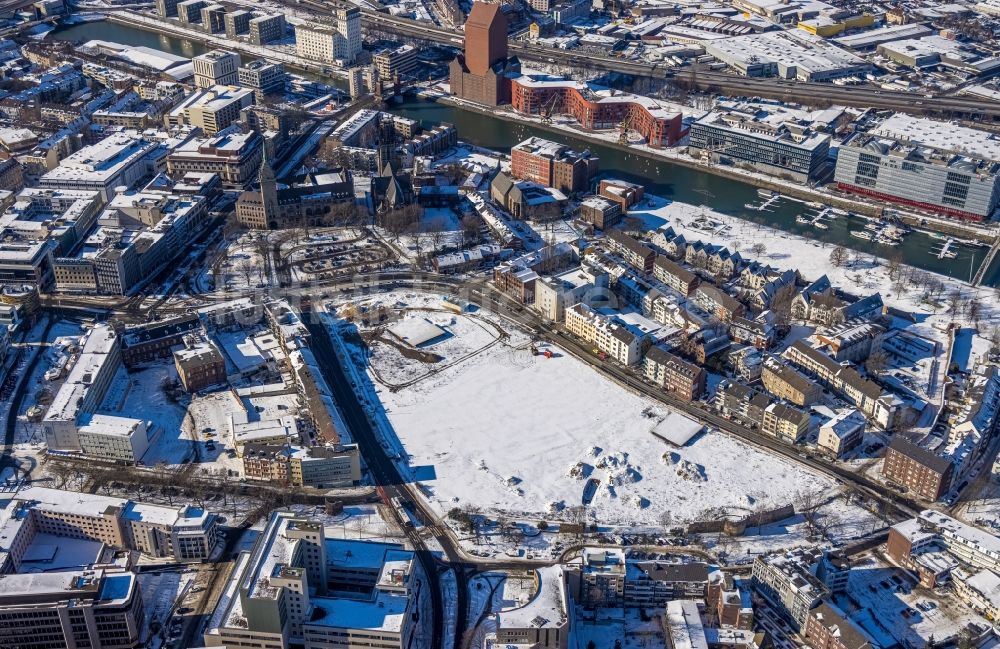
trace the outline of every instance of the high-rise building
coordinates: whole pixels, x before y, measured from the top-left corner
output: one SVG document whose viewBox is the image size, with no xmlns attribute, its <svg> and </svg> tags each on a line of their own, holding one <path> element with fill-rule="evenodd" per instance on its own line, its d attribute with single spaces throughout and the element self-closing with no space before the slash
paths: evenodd
<svg viewBox="0 0 1000 649">
<path fill-rule="evenodd" d="M 201 23 L 201 9 L 209 4 L 204 0 L 185 0 L 176 4 L 176 8 L 179 21 L 183 24 L 190 25 Z"/>
<path fill-rule="evenodd" d="M 176 17 L 178 14 L 177 6 L 178 4 L 178 0 L 156 0 L 157 15 L 163 18 Z"/>
<path fill-rule="evenodd" d="M 360 8 L 355 7 L 344 9 L 338 9 L 335 14 L 338 37 L 336 57 L 352 63 L 362 51 L 361 20 Z"/>
<path fill-rule="evenodd" d="M 247 33 L 250 28 L 250 22 L 252 15 L 249 11 L 241 10 L 225 13 L 224 21 L 225 31 L 227 38 L 234 39 L 239 35 Z"/>
<path fill-rule="evenodd" d="M 315 24 L 317 23 L 300 24 L 295 26 L 296 52 L 299 56 L 319 61 L 352 63 L 362 51 L 360 24 L 360 10 L 356 8 L 338 10 L 335 14 L 336 26 Z"/>
<path fill-rule="evenodd" d="M 249 24 L 249 40 L 252 44 L 259 45 L 263 45 L 284 38 L 287 26 L 284 15 L 280 14 L 258 16 L 250 19 Z"/>
<path fill-rule="evenodd" d="M 351 98 L 354 99 L 359 97 L 365 93 L 365 69 L 361 67 L 355 67 L 348 70 L 349 91 Z"/>
<path fill-rule="evenodd" d="M 137 578 L 132 573 L 80 570 L 5 575 L 0 593 L 0 647 L 81 647 L 117 649 L 140 646 L 143 622 L 143 605 Z"/>
<path fill-rule="evenodd" d="M 465 25 L 465 40 L 463 53 L 453 60 L 449 70 L 451 94 L 480 103 L 495 106 L 508 102 L 509 90 L 503 82 L 504 70 L 508 61 L 507 31 L 508 25 L 500 4 L 491 4 L 475 2 Z"/>
<path fill-rule="evenodd" d="M 240 65 L 240 58 L 238 54 L 221 50 L 213 50 L 192 59 L 195 85 L 199 88 L 210 88 L 217 85 L 227 86 L 236 85 L 238 78 L 238 69 Z"/>
<path fill-rule="evenodd" d="M 283 92 L 287 75 L 282 64 L 269 62 L 259 58 L 239 68 L 238 73 L 239 84 L 243 87 L 254 90 L 257 102 L 262 102 L 265 95 Z"/>
<path fill-rule="evenodd" d="M 226 11 L 224 6 L 220 4 L 213 4 L 201 8 L 201 22 L 204 30 L 209 33 L 225 32 L 225 21 Z"/>
<path fill-rule="evenodd" d="M 397 48 L 387 49 L 374 54 L 372 58 L 373 64 L 377 70 L 381 79 L 391 80 L 395 77 L 407 75 L 413 72 L 417 65 L 417 49 L 411 45 L 403 45 Z"/>
</svg>

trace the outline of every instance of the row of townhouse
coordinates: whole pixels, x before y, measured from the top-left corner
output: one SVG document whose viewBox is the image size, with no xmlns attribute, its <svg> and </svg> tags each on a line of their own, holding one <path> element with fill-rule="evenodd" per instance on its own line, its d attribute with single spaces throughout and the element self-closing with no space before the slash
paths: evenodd
<svg viewBox="0 0 1000 649">
<path fill-rule="evenodd" d="M 791 302 L 791 316 L 796 319 L 829 327 L 841 324 L 851 320 L 867 321 L 882 315 L 884 308 L 883 300 L 878 293 L 853 301 L 838 293 L 833 287 L 828 277 L 825 274 L 808 285 Z"/>
<path fill-rule="evenodd" d="M 653 270 L 656 253 L 653 249 L 631 236 L 619 230 L 610 230 L 604 238 L 607 249 L 619 255 L 629 264 L 645 273 L 651 273 Z"/>
<path fill-rule="evenodd" d="M 595 345 L 598 350 L 624 365 L 632 366 L 638 364 L 652 342 L 651 337 L 634 326 L 627 324 L 617 317 L 603 314 L 581 302 L 565 310 L 565 324 L 568 331 L 589 344 Z"/>
<path fill-rule="evenodd" d="M 716 391 L 714 407 L 723 416 L 741 423 L 787 443 L 794 444 L 803 441 L 811 429 L 812 423 L 809 413 L 790 404 L 773 401 L 768 395 L 747 385 L 730 381 L 723 381 Z"/>
<path fill-rule="evenodd" d="M 854 368 L 839 363 L 829 356 L 800 340 L 796 342 L 784 352 L 784 357 L 792 364 L 813 377 L 821 384 L 836 392 L 864 414 L 870 420 L 885 431 L 893 427 L 899 403 L 898 398 L 886 391 L 878 384 L 860 375 Z"/>
<path fill-rule="evenodd" d="M 707 373 L 703 368 L 688 362 L 660 347 L 654 346 L 647 350 L 644 361 L 644 373 L 645 377 L 669 393 L 685 401 L 692 401 L 699 398 L 705 391 L 706 387 Z"/>
</svg>

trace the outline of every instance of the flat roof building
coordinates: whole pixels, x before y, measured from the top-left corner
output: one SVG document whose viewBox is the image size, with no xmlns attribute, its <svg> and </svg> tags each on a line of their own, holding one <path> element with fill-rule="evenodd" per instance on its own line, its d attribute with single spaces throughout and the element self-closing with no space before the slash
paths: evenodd
<svg viewBox="0 0 1000 649">
<path fill-rule="evenodd" d="M 849 139 L 839 150 L 835 178 L 838 188 L 849 192 L 861 194 L 965 220 L 981 221 L 992 216 L 1000 199 L 1000 143 L 986 132 L 938 121 L 896 114 L 868 132 Z"/>
</svg>

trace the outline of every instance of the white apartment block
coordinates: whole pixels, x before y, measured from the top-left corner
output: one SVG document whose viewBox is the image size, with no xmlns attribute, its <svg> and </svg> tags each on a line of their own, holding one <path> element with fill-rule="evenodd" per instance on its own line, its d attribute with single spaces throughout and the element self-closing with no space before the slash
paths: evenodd
<svg viewBox="0 0 1000 649">
<path fill-rule="evenodd" d="M 324 25 L 313 23 L 295 25 L 296 53 L 303 58 L 331 63 L 340 62 L 351 64 L 362 50 L 362 43 L 360 25 L 360 11 L 356 8 L 338 10 L 335 14 L 336 26 Z"/>
<path fill-rule="evenodd" d="M 219 85 L 223 86 L 236 85 L 238 77 L 238 71 L 240 64 L 240 58 L 238 54 L 221 50 L 213 50 L 193 58 L 194 80 L 196 87 L 206 89 Z"/>
</svg>

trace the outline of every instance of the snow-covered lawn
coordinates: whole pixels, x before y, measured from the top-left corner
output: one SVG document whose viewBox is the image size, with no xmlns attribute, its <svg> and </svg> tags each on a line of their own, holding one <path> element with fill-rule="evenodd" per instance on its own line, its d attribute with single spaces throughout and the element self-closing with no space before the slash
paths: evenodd
<svg viewBox="0 0 1000 649">
<path fill-rule="evenodd" d="M 564 508 L 582 504 L 588 479 L 599 481 L 589 508 L 594 519 L 606 524 L 657 525 L 667 517 L 676 522 L 696 520 L 718 507 L 741 513 L 760 506 L 789 504 L 805 493 L 828 495 L 836 489 L 832 481 L 715 431 L 696 436 L 684 449 L 671 447 L 650 433 L 659 426 L 690 426 L 693 422 L 661 405 L 628 392 L 555 347 L 551 360 L 500 344 L 397 392 L 382 389 L 379 394 L 393 428 L 410 456 L 410 471 L 442 514 L 454 507 L 472 507 L 514 515 L 556 515 Z"/>
<path fill-rule="evenodd" d="M 371 365 L 375 375 L 382 384 L 392 387 L 421 379 L 460 360 L 464 357 L 493 343 L 500 338 L 501 331 L 487 319 L 465 314 L 460 315 L 445 311 L 415 310 L 407 313 L 403 321 L 415 319 L 428 321 L 442 328 L 446 333 L 442 340 L 420 347 L 421 351 L 441 357 L 436 363 L 430 363 L 403 355 L 399 348 L 385 341 L 374 341 L 370 346 Z M 391 337 L 392 333 L 386 331 L 382 337 Z"/>
</svg>

